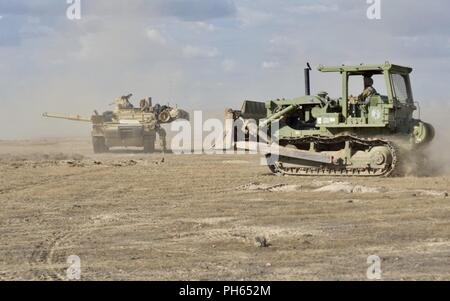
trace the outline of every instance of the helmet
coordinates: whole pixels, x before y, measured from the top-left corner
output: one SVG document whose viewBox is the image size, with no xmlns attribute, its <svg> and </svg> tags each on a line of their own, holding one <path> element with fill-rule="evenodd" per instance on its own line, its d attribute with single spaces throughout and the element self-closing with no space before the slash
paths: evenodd
<svg viewBox="0 0 450 301">
<path fill-rule="evenodd" d="M 364 85 L 365 87 L 372 86 L 374 83 L 373 79 L 370 77 L 364 77 Z"/>
</svg>

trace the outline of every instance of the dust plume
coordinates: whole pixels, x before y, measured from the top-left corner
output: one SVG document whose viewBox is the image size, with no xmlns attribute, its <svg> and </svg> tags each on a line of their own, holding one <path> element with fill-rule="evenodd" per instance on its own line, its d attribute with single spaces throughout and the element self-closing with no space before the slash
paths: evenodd
<svg viewBox="0 0 450 301">
<path fill-rule="evenodd" d="M 426 152 L 427 158 L 430 163 L 429 170 L 426 171 L 432 176 L 443 175 L 450 175 L 450 127 L 449 118 L 450 108 L 447 104 L 441 105 L 436 103 L 429 107 L 422 109 L 421 119 L 433 125 L 435 129 L 436 134 L 433 142 L 427 147 Z"/>
</svg>

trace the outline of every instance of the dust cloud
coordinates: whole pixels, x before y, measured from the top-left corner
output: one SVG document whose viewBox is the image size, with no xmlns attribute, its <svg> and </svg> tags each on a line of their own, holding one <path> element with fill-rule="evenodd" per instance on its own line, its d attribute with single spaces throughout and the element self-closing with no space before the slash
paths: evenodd
<svg viewBox="0 0 450 301">
<path fill-rule="evenodd" d="M 450 175 L 450 121 L 449 117 L 450 111 L 450 106 L 447 104 L 441 105 L 435 104 L 426 108 L 422 108 L 421 117 L 422 120 L 433 125 L 435 129 L 435 137 L 432 143 L 427 147 L 426 152 L 430 166 L 426 172 L 433 176 L 446 175 Z"/>
</svg>

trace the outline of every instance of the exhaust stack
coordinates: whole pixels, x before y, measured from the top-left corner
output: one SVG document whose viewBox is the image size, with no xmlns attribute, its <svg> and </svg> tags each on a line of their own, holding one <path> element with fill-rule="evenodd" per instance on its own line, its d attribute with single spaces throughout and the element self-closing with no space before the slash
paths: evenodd
<svg viewBox="0 0 450 301">
<path fill-rule="evenodd" d="M 307 63 L 307 68 L 304 69 L 305 85 L 305 95 L 311 95 L 310 77 L 310 72 L 312 69 L 309 63 Z"/>
</svg>

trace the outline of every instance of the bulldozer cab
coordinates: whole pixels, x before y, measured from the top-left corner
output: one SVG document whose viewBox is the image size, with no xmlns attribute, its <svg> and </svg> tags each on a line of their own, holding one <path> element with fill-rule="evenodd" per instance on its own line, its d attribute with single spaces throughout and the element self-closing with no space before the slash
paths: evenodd
<svg viewBox="0 0 450 301">
<path fill-rule="evenodd" d="M 390 123 L 395 127 L 402 123 L 411 119 L 413 113 L 416 109 L 413 98 L 409 74 L 412 72 L 412 68 L 387 63 L 380 65 L 334 66 L 336 67 L 319 66 L 318 70 L 322 72 L 339 72 L 342 77 L 342 96 L 339 100 L 342 108 L 342 116 L 347 124 L 363 125 L 364 124 L 373 125 L 377 124 L 381 126 Z M 395 109 L 395 117 L 393 118 L 388 116 L 389 109 Z M 372 93 L 365 94 L 366 90 L 370 85 Z M 367 85 L 366 78 L 369 78 L 372 84 Z"/>
</svg>

